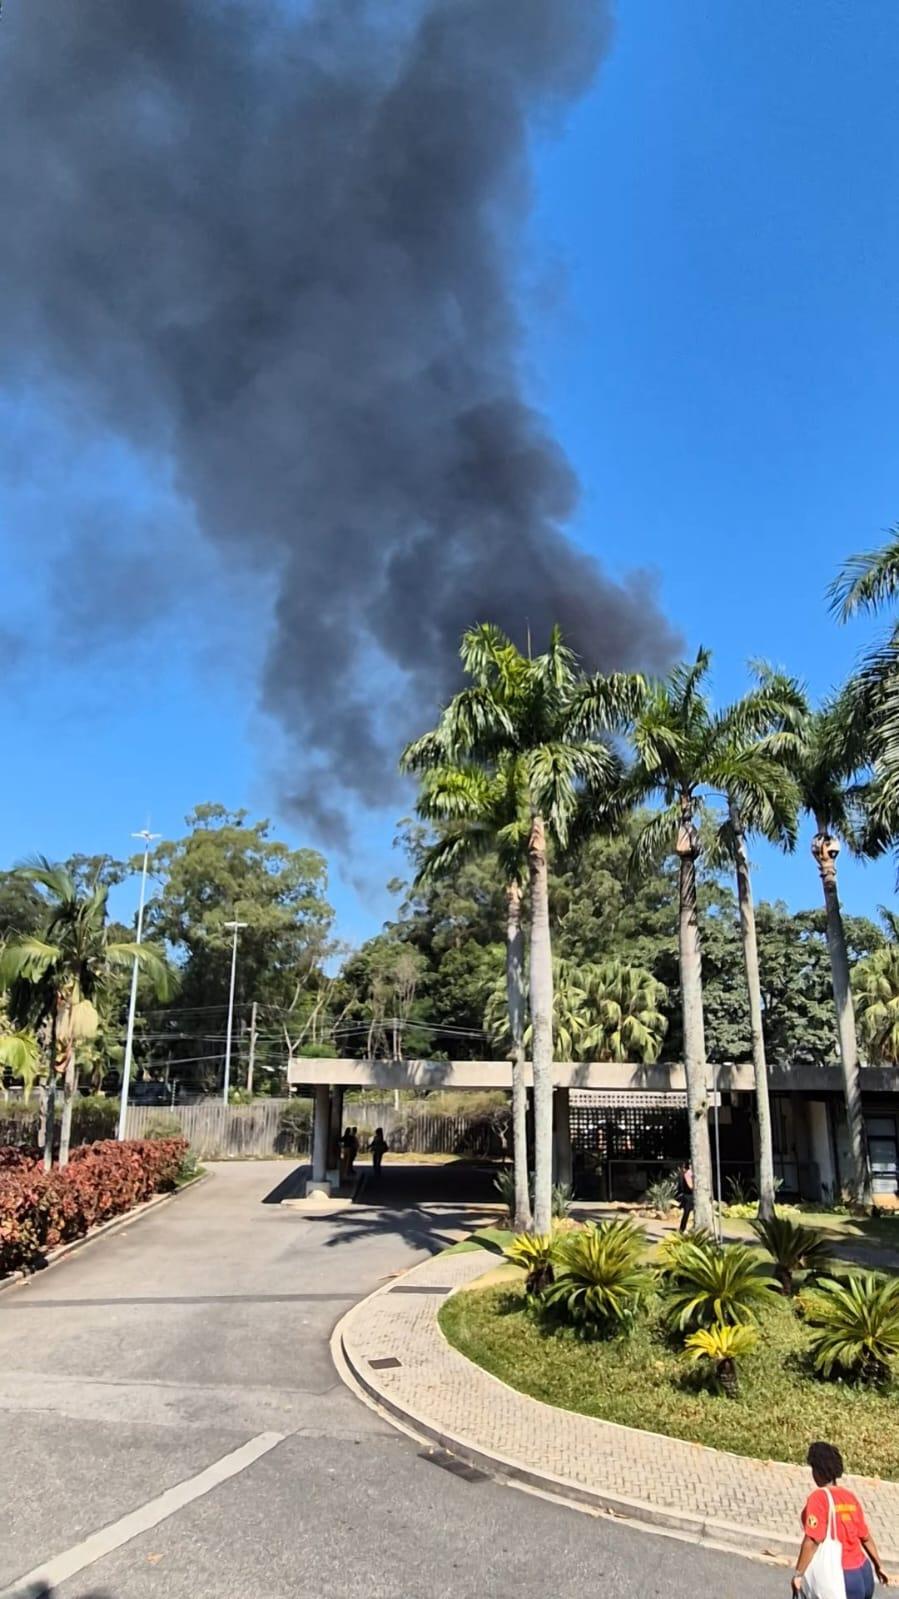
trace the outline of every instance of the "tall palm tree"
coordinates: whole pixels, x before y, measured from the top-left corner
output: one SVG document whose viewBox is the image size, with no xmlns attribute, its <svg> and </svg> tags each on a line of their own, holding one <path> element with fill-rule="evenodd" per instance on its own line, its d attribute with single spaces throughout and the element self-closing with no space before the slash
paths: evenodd
<svg viewBox="0 0 899 1599">
<path fill-rule="evenodd" d="M 816 824 L 810 850 L 819 872 L 826 913 L 826 928 L 836 1015 L 838 1042 L 847 1110 L 850 1162 L 849 1188 L 855 1203 L 865 1203 L 870 1189 L 859 1070 L 859 1056 L 846 936 L 838 892 L 837 865 L 842 839 L 853 841 L 851 781 L 862 759 L 857 739 L 857 724 L 850 699 L 844 696 L 831 700 L 805 718 L 791 766 L 799 788 L 801 807 Z"/>
<path fill-rule="evenodd" d="M 415 882 L 421 885 L 457 870 L 464 862 L 488 851 L 496 854 L 504 880 L 506 908 L 504 1003 L 509 1025 L 512 1076 L 513 1164 L 515 1191 L 515 1226 L 518 1231 L 528 1231 L 532 1224 L 527 1157 L 527 1088 L 525 1076 L 525 970 L 522 898 L 528 875 L 527 847 L 529 831 L 528 797 L 520 761 L 502 758 L 492 772 L 461 759 L 457 765 L 448 760 L 424 768 L 417 805 L 421 817 L 441 824 L 440 836 L 428 850 Z M 420 740 L 404 753 L 403 764 L 414 770 L 418 751 L 421 761 L 440 758 L 434 746 Z"/>
<path fill-rule="evenodd" d="M 894 842 L 899 832 L 899 618 L 865 655 L 847 687 L 844 696 L 852 715 L 858 740 L 864 745 L 864 755 L 871 766 L 873 780 L 868 788 L 869 837 L 874 853 Z M 853 556 L 844 565 L 830 591 L 831 609 L 843 623 L 864 613 L 877 615 L 899 599 L 899 523 L 890 528 L 887 542 L 878 549 Z"/>
<path fill-rule="evenodd" d="M 529 985 L 533 1046 L 535 1157 L 534 1223 L 538 1232 L 549 1232 L 552 1218 L 553 1008 L 552 949 L 549 914 L 547 852 L 548 838 L 564 848 L 582 791 L 587 785 L 599 792 L 618 785 L 621 765 L 613 751 L 597 737 L 579 707 L 577 730 L 573 720 L 579 685 L 578 662 L 554 627 L 546 652 L 534 658 L 525 657 L 498 627 L 483 622 L 469 630 L 462 639 L 461 658 L 472 684 L 451 701 L 435 731 L 405 751 L 406 768 L 422 769 L 440 759 L 447 748 L 494 772 L 502 760 L 516 763 L 526 796 L 528 872 L 530 899 Z"/>
<path fill-rule="evenodd" d="M 59 1156 L 61 1166 L 67 1163 L 70 1143 L 72 1102 L 77 1085 L 77 1052 L 79 1043 L 95 1035 L 98 1023 L 96 1004 L 117 971 L 131 967 L 135 959 L 151 980 L 159 998 L 168 997 L 172 977 L 164 960 L 152 945 L 114 942 L 107 938 L 107 888 L 97 884 L 82 893 L 68 870 L 41 857 L 14 869 L 14 874 L 39 892 L 45 909 L 45 924 L 40 934 L 12 934 L 0 950 L 0 991 L 6 992 L 12 1023 L 44 1032 L 47 1040 L 48 1078 L 45 1166 L 52 1165 L 56 1085 L 59 1076 L 63 1083 L 63 1110 Z"/>
<path fill-rule="evenodd" d="M 720 845 L 734 865 L 749 1008 L 758 1138 L 759 1215 L 765 1220 L 774 1216 L 776 1191 L 771 1117 L 756 926 L 748 841 L 753 832 L 785 850 L 795 848 L 799 791 L 786 763 L 795 751 L 795 730 L 806 708 L 800 690 L 790 678 L 762 669 L 758 686 L 715 720 L 709 731 L 719 742 L 718 778 L 727 804 L 727 817 L 719 832 Z"/>
<path fill-rule="evenodd" d="M 761 731 L 772 722 L 773 689 L 761 683 L 755 696 L 719 716 L 713 713 L 704 685 L 710 666 L 710 654 L 701 648 L 694 662 L 678 664 L 664 681 L 620 674 L 587 680 L 580 694 L 585 719 L 606 724 L 629 734 L 635 757 L 624 779 L 622 794 L 633 808 L 659 798 L 662 808 L 649 816 L 637 834 L 633 863 L 637 869 L 664 853 L 673 852 L 678 861 L 679 893 L 678 938 L 687 1097 L 697 1227 L 712 1226 L 712 1177 L 708 1117 L 708 1074 L 704 1028 L 701 943 L 697 894 L 697 871 L 701 850 L 700 822 L 710 796 L 723 795 L 730 809 L 735 839 L 745 846 L 740 870 L 745 906 L 751 911 L 745 839 L 747 825 L 758 826 L 771 810 L 775 796 L 790 787 L 773 750 L 759 745 Z M 767 1083 L 761 1055 L 759 1083 L 762 1117 L 767 1105 Z M 766 1140 L 770 1151 L 770 1117 Z M 773 1170 L 765 1186 L 773 1186 Z M 765 1158 L 773 1169 L 773 1155 Z"/>
</svg>

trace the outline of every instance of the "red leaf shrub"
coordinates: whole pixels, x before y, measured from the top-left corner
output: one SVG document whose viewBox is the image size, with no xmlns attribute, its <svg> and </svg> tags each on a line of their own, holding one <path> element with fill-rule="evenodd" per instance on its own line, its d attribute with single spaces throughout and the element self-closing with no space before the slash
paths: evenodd
<svg viewBox="0 0 899 1599">
<path fill-rule="evenodd" d="M 84 1235 L 91 1228 L 144 1202 L 156 1193 L 173 1186 L 188 1146 L 183 1138 L 158 1140 L 106 1141 L 78 1147 L 72 1153 L 68 1166 L 46 1172 L 32 1156 L 21 1162 L 0 1161 L 0 1276 L 21 1268 L 32 1269 L 40 1265 L 47 1250 Z"/>
</svg>

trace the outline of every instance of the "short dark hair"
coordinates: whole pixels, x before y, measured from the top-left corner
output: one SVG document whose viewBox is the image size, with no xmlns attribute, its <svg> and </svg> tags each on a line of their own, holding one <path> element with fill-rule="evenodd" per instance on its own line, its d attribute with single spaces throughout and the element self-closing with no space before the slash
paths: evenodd
<svg viewBox="0 0 899 1599">
<path fill-rule="evenodd" d="M 818 1441 L 810 1445 L 807 1456 L 807 1462 L 813 1472 L 822 1477 L 827 1481 L 836 1481 L 843 1475 L 844 1469 L 843 1459 L 838 1449 L 829 1443 Z"/>
</svg>

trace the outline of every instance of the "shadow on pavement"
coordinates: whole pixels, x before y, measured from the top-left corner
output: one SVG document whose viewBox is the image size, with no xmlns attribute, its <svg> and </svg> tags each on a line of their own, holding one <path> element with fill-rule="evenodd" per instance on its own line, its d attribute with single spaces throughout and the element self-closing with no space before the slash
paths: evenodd
<svg viewBox="0 0 899 1599">
<path fill-rule="evenodd" d="M 422 1164 L 385 1165 L 377 1178 L 365 1165 L 359 1169 L 365 1180 L 352 1207 L 337 1216 L 306 1216 L 308 1223 L 327 1221 L 329 1232 L 323 1243 L 330 1248 L 374 1237 L 401 1237 L 411 1249 L 436 1254 L 467 1232 L 480 1225 L 497 1224 L 502 1212 L 493 1184 L 497 1169 L 494 1163 L 461 1159 L 436 1165 Z"/>
<path fill-rule="evenodd" d="M 291 1169 L 281 1182 L 265 1196 L 261 1202 L 267 1205 L 277 1205 L 288 1199 L 304 1197 L 306 1180 L 311 1176 L 312 1169 L 307 1160 L 302 1163 Z"/>
</svg>

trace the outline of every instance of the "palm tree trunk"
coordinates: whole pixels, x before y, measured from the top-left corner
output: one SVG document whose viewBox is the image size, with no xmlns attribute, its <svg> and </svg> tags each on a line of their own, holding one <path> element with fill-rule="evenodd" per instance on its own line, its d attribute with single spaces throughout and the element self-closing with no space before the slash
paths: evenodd
<svg viewBox="0 0 899 1599">
<path fill-rule="evenodd" d="M 836 865 L 840 844 L 827 830 L 820 818 L 816 818 L 818 829 L 811 846 L 821 879 L 826 913 L 826 927 L 837 1021 L 837 1029 L 847 1111 L 850 1158 L 850 1191 L 854 1203 L 865 1204 L 869 1200 L 870 1190 L 864 1122 L 862 1108 L 857 1038 L 845 933 L 837 886 Z"/>
<path fill-rule="evenodd" d="M 696 1228 L 711 1229 L 713 1225 L 712 1168 L 708 1121 L 707 1066 L 704 1029 L 701 954 L 696 887 L 696 867 L 697 843 L 691 814 L 685 813 L 675 849 L 679 859 L 679 961 L 683 1019 L 684 1053 L 691 1163 L 694 1183 L 694 1224 Z"/>
<path fill-rule="evenodd" d="M 48 1055 L 49 1063 L 44 1111 L 44 1140 L 43 1163 L 46 1171 L 52 1169 L 55 1128 L 56 1076 L 57 1028 L 57 1012 L 54 1004 L 51 1017 Z"/>
<path fill-rule="evenodd" d="M 521 890 L 517 881 L 510 881 L 507 886 L 506 969 L 507 1000 L 512 1044 L 512 1105 L 514 1193 L 514 1224 L 517 1231 L 530 1231 L 532 1224 L 529 1187 L 527 1140 L 527 1087 L 525 1076 L 524 1032 L 525 1028 L 524 939 L 521 921 Z"/>
<path fill-rule="evenodd" d="M 536 814 L 532 819 L 529 848 L 531 908 L 530 947 L 530 996 L 534 1105 L 535 1184 L 534 1225 L 538 1234 L 550 1233 L 552 1224 L 553 1069 L 553 982 L 545 829 L 542 815 Z"/>
<path fill-rule="evenodd" d="M 743 827 L 736 806 L 731 802 L 729 810 L 733 835 L 738 899 L 745 970 L 749 1002 L 751 1044 L 755 1084 L 756 1114 L 759 1144 L 758 1151 L 759 1217 L 768 1220 L 775 1214 L 775 1183 L 772 1128 L 762 1007 L 756 928 L 750 866 Z"/>
<path fill-rule="evenodd" d="M 74 1046 L 70 1043 L 67 1056 L 63 1084 L 63 1107 L 60 1136 L 59 1157 L 59 1167 L 64 1167 L 69 1163 L 73 1102 L 77 1084 L 77 1073 Z"/>
</svg>

